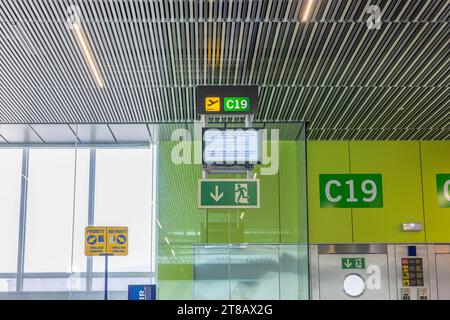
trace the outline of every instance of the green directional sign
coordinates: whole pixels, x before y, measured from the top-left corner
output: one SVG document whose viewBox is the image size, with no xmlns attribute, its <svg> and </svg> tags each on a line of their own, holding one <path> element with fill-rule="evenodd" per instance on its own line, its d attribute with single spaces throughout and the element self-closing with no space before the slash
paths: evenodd
<svg viewBox="0 0 450 320">
<path fill-rule="evenodd" d="M 343 258 L 341 259 L 342 263 L 342 269 L 365 269 L 365 258 L 361 258 L 357 257 L 358 258 L 353 257 L 351 258 Z"/>
<path fill-rule="evenodd" d="M 437 174 L 436 177 L 437 192 L 438 200 L 438 204 L 440 208 L 450 208 L 450 174 Z"/>
<path fill-rule="evenodd" d="M 245 114 L 256 114 L 258 111 L 258 86 L 214 86 L 198 86 L 196 92 L 197 114 L 202 114 L 218 116 L 241 116 Z"/>
<path fill-rule="evenodd" d="M 245 112 L 250 110 L 250 98 L 248 97 L 225 97 L 224 100 L 224 111 L 227 112 Z"/>
<path fill-rule="evenodd" d="M 379 174 L 368 173 L 366 174 L 319 174 L 320 200 L 320 208 L 383 208 L 382 174 Z"/>
<path fill-rule="evenodd" d="M 259 196 L 259 179 L 198 179 L 198 204 L 199 208 L 209 209 L 228 208 L 259 208 L 260 203 Z"/>
</svg>

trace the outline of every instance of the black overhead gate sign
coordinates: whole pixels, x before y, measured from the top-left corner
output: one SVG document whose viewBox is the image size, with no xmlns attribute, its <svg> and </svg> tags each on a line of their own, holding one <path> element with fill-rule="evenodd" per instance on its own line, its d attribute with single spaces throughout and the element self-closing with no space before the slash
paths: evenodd
<svg viewBox="0 0 450 320">
<path fill-rule="evenodd" d="M 215 115 L 236 116 L 248 114 L 256 114 L 258 110 L 258 86 L 197 86 L 197 114 Z"/>
</svg>

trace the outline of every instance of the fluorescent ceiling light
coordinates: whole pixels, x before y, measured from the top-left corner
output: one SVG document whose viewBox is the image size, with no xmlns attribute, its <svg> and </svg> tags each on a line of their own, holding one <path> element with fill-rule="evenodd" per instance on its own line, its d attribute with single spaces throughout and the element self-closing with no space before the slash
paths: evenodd
<svg viewBox="0 0 450 320">
<path fill-rule="evenodd" d="M 86 62 L 93 77 L 96 83 L 99 88 L 103 88 L 105 84 L 99 68 L 97 64 L 90 48 L 87 41 L 86 35 L 82 26 L 81 23 L 75 23 L 70 27 L 73 33 L 82 52 Z"/>
<path fill-rule="evenodd" d="M 312 4 L 313 0 L 307 0 L 308 2 L 306 9 L 303 16 L 302 21 L 306 21 L 308 19 Z"/>
</svg>

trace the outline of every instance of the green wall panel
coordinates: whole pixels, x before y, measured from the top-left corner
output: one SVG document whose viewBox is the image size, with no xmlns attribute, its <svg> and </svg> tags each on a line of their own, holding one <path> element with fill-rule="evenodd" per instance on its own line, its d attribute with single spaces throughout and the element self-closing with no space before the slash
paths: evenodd
<svg viewBox="0 0 450 320">
<path fill-rule="evenodd" d="M 305 162 L 305 142 L 301 141 L 282 141 L 280 144 L 280 153 L 282 156 L 280 160 L 278 180 L 279 190 L 279 198 L 280 208 L 279 212 L 280 226 L 280 243 L 307 243 L 308 236 L 307 219 L 306 163 Z"/>
<path fill-rule="evenodd" d="M 278 175 L 259 176 L 260 169 L 258 165 L 255 170 L 260 180 L 260 208 L 256 209 L 221 209 L 207 210 L 207 225 L 208 235 L 206 241 L 209 243 L 279 243 L 279 209 L 278 186 Z M 219 175 L 209 175 L 209 178 L 216 179 L 246 178 L 246 175 Z"/>
<path fill-rule="evenodd" d="M 192 299 L 193 280 L 192 243 L 201 243 L 206 235 L 206 210 L 198 209 L 197 204 L 197 180 L 201 175 L 201 165 L 174 165 L 171 159 L 171 153 L 175 142 L 161 142 L 158 146 L 158 164 L 157 215 L 161 228 L 157 226 L 159 238 L 157 259 L 158 263 L 158 299 Z"/>
<path fill-rule="evenodd" d="M 425 242 L 425 232 L 401 232 L 401 224 L 407 222 L 424 223 L 421 181 L 421 177 L 419 143 L 412 141 L 351 141 L 350 146 L 350 155 L 351 173 L 382 173 L 383 195 L 383 208 L 352 208 L 354 242 Z"/>
<path fill-rule="evenodd" d="M 436 173 L 450 173 L 450 141 L 340 141 L 308 141 L 308 195 L 310 242 L 315 243 L 388 242 L 450 242 L 450 209 L 437 207 Z M 384 201 L 383 208 L 334 209 L 320 208 L 319 187 L 319 174 L 330 173 L 350 173 L 382 173 Z M 402 222 L 418 222 L 424 224 L 424 232 L 401 232 Z"/>
<path fill-rule="evenodd" d="M 230 209 L 205 210 L 197 208 L 197 181 L 201 176 L 201 165 L 173 165 L 170 156 L 174 142 L 161 142 L 159 146 L 158 203 L 158 218 L 162 227 L 159 231 L 158 271 L 159 293 L 161 299 L 170 298 L 191 299 L 193 286 L 192 245 L 203 243 L 307 243 L 306 208 L 306 188 L 308 189 L 309 227 L 309 241 L 314 243 L 421 242 L 450 242 L 450 208 L 438 208 L 436 196 L 436 173 L 450 173 L 450 141 L 422 142 L 400 141 L 311 141 L 307 143 L 308 168 L 306 172 L 304 160 L 304 142 L 280 141 L 280 158 L 278 175 L 260 176 L 260 165 L 255 170 L 261 182 L 261 208 L 244 210 Z M 383 193 L 383 208 L 320 208 L 319 175 L 327 173 L 382 173 Z M 423 232 L 401 232 L 402 222 L 417 222 L 426 224 Z M 244 175 L 211 175 L 210 178 L 236 178 Z M 166 243 L 166 236 L 171 243 Z M 308 185 L 304 183 L 307 177 Z"/>
<path fill-rule="evenodd" d="M 260 180 L 260 208 L 256 209 L 236 210 L 231 210 L 232 213 L 231 218 L 233 222 L 233 229 L 236 229 L 240 222 L 244 222 L 242 226 L 243 232 L 235 232 L 236 236 L 243 236 L 243 238 L 236 237 L 231 239 L 233 243 L 280 243 L 279 200 L 279 192 L 278 175 L 260 175 L 260 167 L 258 166 L 255 171 L 257 172 L 257 176 Z M 244 212 L 243 219 L 240 219 L 242 212 Z"/>
<path fill-rule="evenodd" d="M 158 267 L 159 299 L 191 299 L 193 286 L 193 260 L 192 249 L 195 244 L 262 243 L 270 244 L 285 243 L 306 243 L 307 236 L 306 183 L 304 142 L 300 143 L 293 141 L 280 141 L 279 173 L 272 175 L 261 175 L 261 166 L 256 166 L 255 171 L 260 182 L 261 201 L 259 209 L 217 209 L 213 210 L 197 209 L 197 181 L 201 176 L 201 165 L 177 165 L 172 162 L 171 153 L 176 142 L 161 142 L 158 147 L 158 188 L 157 192 L 159 228 Z M 221 174 L 223 175 L 209 175 L 209 178 L 246 178 L 245 175 Z"/>
<path fill-rule="evenodd" d="M 438 206 L 436 182 L 436 173 L 445 173 L 450 174 L 450 141 L 420 141 L 422 169 L 423 188 L 426 235 L 427 242 L 450 242 L 450 208 L 441 208 Z"/>
<path fill-rule="evenodd" d="M 278 174 L 272 175 L 260 175 L 261 166 L 256 166 L 255 171 L 260 182 L 261 201 L 259 209 L 222 209 L 206 210 L 197 208 L 197 181 L 201 176 L 201 165 L 176 165 L 171 162 L 170 155 L 174 142 L 162 142 L 159 147 L 160 156 L 159 161 L 159 220 L 164 229 L 160 236 L 160 242 L 164 244 L 166 236 L 171 243 L 297 243 L 301 238 L 303 243 L 306 241 L 306 200 L 304 194 L 306 190 L 305 186 L 300 190 L 298 183 L 305 185 L 304 163 L 298 171 L 297 164 L 303 161 L 298 158 L 297 143 L 293 141 L 280 141 L 280 161 Z M 230 178 L 247 178 L 243 174 L 210 174 L 209 178 L 225 179 Z"/>
<path fill-rule="evenodd" d="M 320 207 L 319 187 L 319 175 L 327 173 L 349 173 L 349 157 L 348 142 L 334 141 L 309 141 L 307 145 L 308 187 L 309 230 L 310 232 L 309 239 L 311 243 L 352 243 L 352 226 L 351 209 L 345 208 L 334 209 Z"/>
<path fill-rule="evenodd" d="M 207 232 L 207 237 L 203 239 L 203 243 L 230 243 L 231 238 L 234 234 L 236 228 L 231 227 L 234 225 L 235 220 L 232 221 L 232 217 L 230 215 L 230 209 L 212 209 L 206 210 Z M 215 175 L 209 175 L 209 178 L 214 179 L 228 179 L 236 176 L 225 174 L 217 174 Z"/>
<path fill-rule="evenodd" d="M 160 233 L 160 242 L 165 242 L 165 237 L 167 237 L 171 243 L 188 243 L 201 242 L 201 238 L 205 231 L 205 218 L 206 210 L 198 209 L 197 200 L 197 180 L 201 175 L 201 165 L 176 165 L 171 162 L 171 153 L 174 142 L 161 142 L 158 148 L 159 153 L 158 164 L 158 218 L 163 229 Z"/>
<path fill-rule="evenodd" d="M 158 297 L 160 300 L 171 299 L 176 299 L 189 300 L 193 298 L 193 264 L 192 245 L 171 244 L 169 245 L 160 243 L 158 247 Z"/>
</svg>

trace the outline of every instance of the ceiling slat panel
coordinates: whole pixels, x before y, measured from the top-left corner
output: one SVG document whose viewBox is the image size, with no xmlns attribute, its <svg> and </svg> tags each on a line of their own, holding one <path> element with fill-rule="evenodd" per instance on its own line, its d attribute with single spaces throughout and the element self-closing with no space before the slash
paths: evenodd
<svg viewBox="0 0 450 320">
<path fill-rule="evenodd" d="M 302 21 L 309 0 L 195 0 L 185 1 L 97 0 L 47 0 L 23 2 L 11 0 L 3 0 L 0 9 L 0 123 L 23 124 L 96 123 L 135 123 L 195 120 L 195 86 L 205 84 L 246 84 L 259 85 L 260 111 L 255 120 L 309 120 L 310 139 L 448 139 L 450 111 L 450 61 L 448 57 L 450 29 L 448 23 L 450 12 L 448 1 L 404 1 L 382 0 L 375 2 L 382 11 L 381 29 L 369 29 L 367 7 L 373 3 L 367 0 L 339 1 L 314 0 L 307 21 Z M 75 39 L 67 24 L 72 4 L 79 8 L 83 27 L 106 84 L 105 88 L 98 89 Z"/>
</svg>

